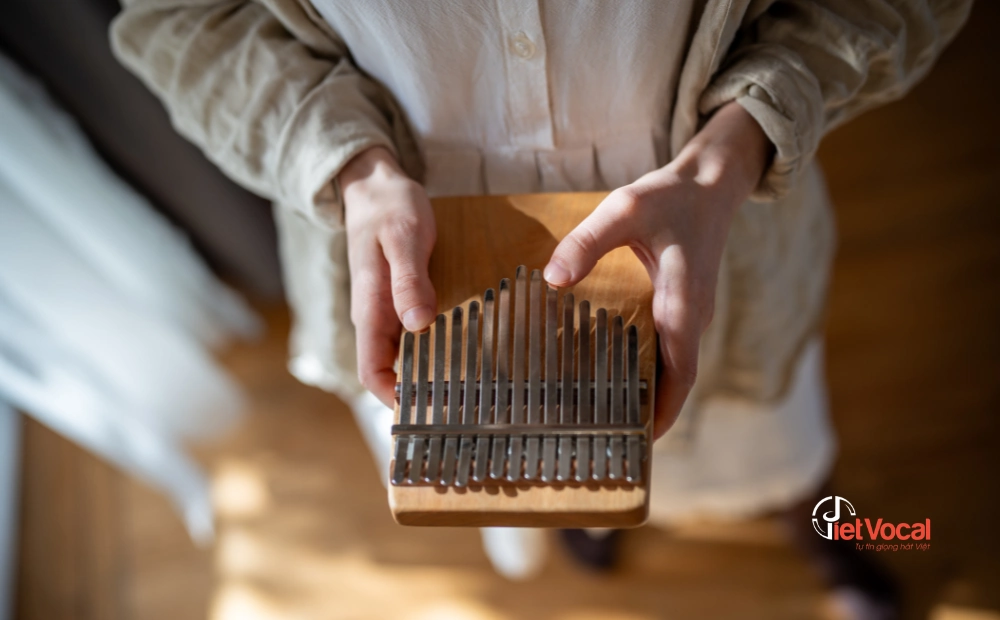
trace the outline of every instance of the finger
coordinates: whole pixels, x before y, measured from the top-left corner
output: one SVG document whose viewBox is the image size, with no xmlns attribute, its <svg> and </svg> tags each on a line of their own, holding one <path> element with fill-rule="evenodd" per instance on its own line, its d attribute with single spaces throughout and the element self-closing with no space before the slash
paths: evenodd
<svg viewBox="0 0 1000 620">
<path fill-rule="evenodd" d="M 691 384 L 682 378 L 682 374 L 664 364 L 657 383 L 656 398 L 656 405 L 654 415 L 653 434 L 655 441 L 667 433 L 676 421 L 691 390 Z"/>
<path fill-rule="evenodd" d="M 392 304 L 400 321 L 407 330 L 415 332 L 424 329 L 433 321 L 436 315 L 436 295 L 428 273 L 428 265 L 434 241 L 433 227 L 428 230 L 426 226 L 397 223 L 385 231 L 380 240 L 390 270 Z"/>
<path fill-rule="evenodd" d="M 602 257 L 610 251 L 631 241 L 635 230 L 634 214 L 637 200 L 631 193 L 618 190 L 611 194 L 582 222 L 559 243 L 543 273 L 547 282 L 554 286 L 571 286 L 586 277 Z"/>
<path fill-rule="evenodd" d="M 393 367 L 398 353 L 398 330 L 395 338 L 379 332 L 365 332 L 359 329 L 358 336 L 358 356 L 359 378 L 363 386 L 370 391 L 384 404 L 389 407 L 394 406 L 395 394 L 396 373 Z"/>
<path fill-rule="evenodd" d="M 661 437 L 674 423 L 695 384 L 698 371 L 698 347 L 700 342 L 701 330 L 696 311 L 686 301 L 682 291 L 668 289 L 654 294 L 654 318 L 660 338 L 660 356 L 662 364 L 662 373 L 658 382 L 654 420 L 654 439 Z"/>
<path fill-rule="evenodd" d="M 351 308 L 352 320 L 355 326 L 359 380 L 363 386 L 377 396 L 386 406 L 392 406 L 394 398 L 395 373 L 393 369 L 398 349 L 398 343 L 401 327 L 393 308 L 388 266 L 376 243 L 367 244 L 367 250 L 352 252 L 351 260 L 352 284 Z"/>
</svg>

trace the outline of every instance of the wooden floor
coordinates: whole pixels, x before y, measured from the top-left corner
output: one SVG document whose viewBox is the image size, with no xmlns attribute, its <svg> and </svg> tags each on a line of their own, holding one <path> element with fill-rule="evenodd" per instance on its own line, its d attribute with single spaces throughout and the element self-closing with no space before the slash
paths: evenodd
<svg viewBox="0 0 1000 620">
<path fill-rule="evenodd" d="M 253 397 L 249 422 L 234 436 L 199 453 L 213 479 L 219 515 L 218 540 L 212 549 L 194 549 L 166 501 L 33 423 L 26 424 L 17 618 L 52 620 L 67 618 L 123 620 L 322 618 L 485 619 L 819 618 L 824 614 L 824 596 L 817 577 L 769 520 L 738 526 L 706 526 L 667 532 L 645 527 L 627 534 L 622 569 L 608 578 L 585 574 L 556 552 L 543 576 L 528 584 L 510 584 L 494 575 L 482 554 L 476 531 L 401 529 L 389 517 L 383 489 L 348 412 L 335 398 L 299 385 L 284 371 L 286 314 L 280 309 L 266 310 L 272 331 L 265 343 L 229 352 L 225 361 Z M 980 1 L 972 21 L 927 80 L 906 100 L 868 114 L 830 136 L 820 152 L 838 210 L 841 240 L 829 315 L 828 362 L 833 411 L 842 449 L 834 484 L 863 514 L 898 521 L 933 519 L 932 550 L 879 554 L 903 580 L 909 618 L 959 619 L 940 605 L 1000 611 L 1000 536 L 996 535 L 1000 505 L 1000 217 L 1000 68 L 993 45 L 1000 4 Z"/>
</svg>

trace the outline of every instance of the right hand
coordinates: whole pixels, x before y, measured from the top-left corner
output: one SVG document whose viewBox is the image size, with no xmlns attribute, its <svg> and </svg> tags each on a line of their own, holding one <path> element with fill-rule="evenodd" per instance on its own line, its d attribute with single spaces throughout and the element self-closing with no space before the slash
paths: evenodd
<svg viewBox="0 0 1000 620">
<path fill-rule="evenodd" d="M 388 407 L 393 406 L 396 377 L 393 367 L 397 357 L 401 327 L 416 332 L 428 326 L 436 318 L 436 296 L 428 274 L 428 263 L 436 238 L 436 227 L 430 202 L 422 186 L 405 175 L 391 153 L 383 147 L 373 147 L 354 157 L 341 171 L 338 178 L 344 203 L 351 285 L 351 318 L 356 329 L 359 380 Z"/>
</svg>

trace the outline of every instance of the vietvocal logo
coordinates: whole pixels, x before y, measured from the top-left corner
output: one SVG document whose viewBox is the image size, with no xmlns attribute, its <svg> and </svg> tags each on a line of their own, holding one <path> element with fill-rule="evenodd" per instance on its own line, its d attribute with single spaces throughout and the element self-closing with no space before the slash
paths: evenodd
<svg viewBox="0 0 1000 620">
<path fill-rule="evenodd" d="M 817 533 L 826 540 L 887 541 L 929 541 L 931 537 L 931 520 L 925 518 L 924 522 L 908 523 L 896 523 L 886 522 L 881 518 L 874 520 L 867 518 L 858 518 L 854 506 L 845 498 L 838 496 L 827 496 L 817 503 L 812 513 L 812 524 Z M 901 545 L 904 549 L 913 548 L 912 544 L 880 545 L 877 550 L 895 550 Z M 916 547 L 922 551 L 929 548 L 929 544 L 921 544 Z M 875 548 L 872 544 L 867 544 L 858 548 Z"/>
</svg>

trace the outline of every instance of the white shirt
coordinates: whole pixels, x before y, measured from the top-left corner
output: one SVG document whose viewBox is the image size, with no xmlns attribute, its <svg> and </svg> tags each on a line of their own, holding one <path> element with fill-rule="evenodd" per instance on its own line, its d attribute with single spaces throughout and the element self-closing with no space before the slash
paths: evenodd
<svg viewBox="0 0 1000 620">
<path fill-rule="evenodd" d="M 357 66 L 386 86 L 406 112 L 427 166 L 426 186 L 430 195 L 441 195 L 614 189 L 666 163 L 669 120 L 690 20 L 691 0 L 660 2 L 559 2 L 515 1 L 450 3 L 370 0 L 361 7 L 329 0 L 313 0 L 316 8 L 346 42 Z"/>
</svg>

